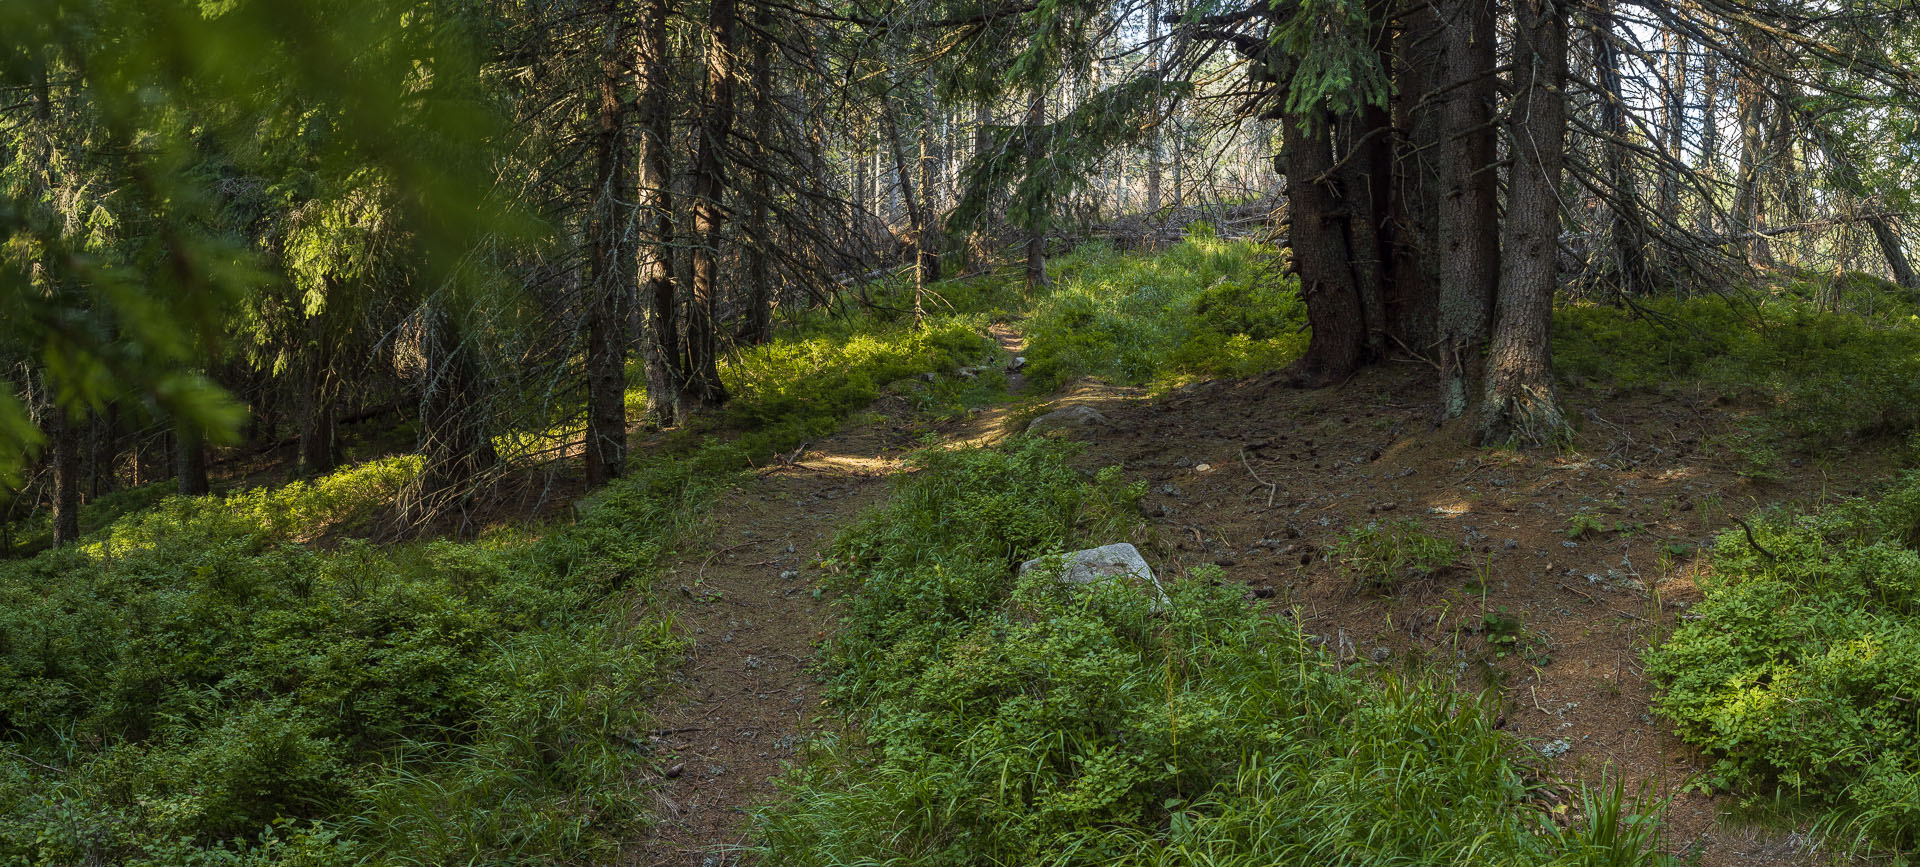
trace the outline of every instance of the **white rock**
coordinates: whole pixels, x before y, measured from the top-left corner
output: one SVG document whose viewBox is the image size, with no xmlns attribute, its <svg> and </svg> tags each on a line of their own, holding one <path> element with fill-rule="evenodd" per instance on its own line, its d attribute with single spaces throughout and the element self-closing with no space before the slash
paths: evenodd
<svg viewBox="0 0 1920 867">
<path fill-rule="evenodd" d="M 1116 543 L 1094 548 L 1081 550 L 1058 557 L 1037 558 L 1023 563 L 1019 571 L 1023 577 L 1034 569 L 1048 568 L 1050 564 L 1057 563 L 1060 570 L 1058 579 L 1061 583 L 1086 584 L 1132 579 L 1151 587 L 1155 598 L 1156 610 L 1166 605 L 1168 600 L 1164 590 L 1150 567 L 1135 547 L 1128 543 Z"/>
</svg>

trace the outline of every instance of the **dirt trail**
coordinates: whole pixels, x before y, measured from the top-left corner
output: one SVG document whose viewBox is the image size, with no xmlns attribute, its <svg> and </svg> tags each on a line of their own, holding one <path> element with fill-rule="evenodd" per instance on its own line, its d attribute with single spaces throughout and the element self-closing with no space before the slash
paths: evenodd
<svg viewBox="0 0 1920 867">
<path fill-rule="evenodd" d="M 816 561 L 837 530 L 883 496 L 898 447 L 883 430 L 863 429 L 810 446 L 797 462 L 770 468 L 722 493 L 703 526 L 702 538 L 658 579 L 672 600 L 676 629 L 690 644 L 690 654 L 677 681 L 655 708 L 654 746 L 668 756 L 655 797 L 658 823 L 627 855 L 628 865 L 696 865 L 710 867 L 739 863 L 737 848 L 745 842 L 746 809 L 767 799 L 783 762 L 793 759 L 803 728 L 819 707 L 815 681 L 808 671 L 814 642 L 829 621 L 825 604 L 815 596 Z"/>
<path fill-rule="evenodd" d="M 921 446 L 909 408 L 891 396 L 874 405 L 880 419 L 805 446 L 794 459 L 760 471 L 722 493 L 703 522 L 701 536 L 658 578 L 680 635 L 690 642 L 690 653 L 674 683 L 654 708 L 653 747 L 664 757 L 654 797 L 658 823 L 628 850 L 623 862 L 634 867 L 716 867 L 744 863 L 748 810 L 770 798 L 784 762 L 791 761 L 821 701 L 810 670 L 815 643 L 831 625 L 831 612 L 816 594 L 819 557 L 838 531 L 882 499 L 905 454 Z M 1008 408 L 1002 403 L 938 428 L 949 442 L 986 442 L 998 437 Z M 1026 343 L 1014 326 L 996 323 L 989 333 L 1001 347 L 1001 364 L 1017 356 Z M 1016 394 L 1024 383 L 1013 373 L 1008 386 Z"/>
</svg>

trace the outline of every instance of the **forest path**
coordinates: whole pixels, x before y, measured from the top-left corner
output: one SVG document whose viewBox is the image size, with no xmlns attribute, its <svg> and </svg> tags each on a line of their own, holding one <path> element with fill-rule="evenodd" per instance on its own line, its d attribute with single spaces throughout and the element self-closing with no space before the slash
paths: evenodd
<svg viewBox="0 0 1920 867">
<path fill-rule="evenodd" d="M 701 537 L 687 545 L 656 581 L 662 598 L 690 652 L 672 685 L 653 706 L 654 730 L 647 736 L 658 753 L 653 828 L 626 848 L 621 862 L 632 867 L 717 867 L 752 862 L 741 850 L 747 844 L 749 811 L 774 796 L 774 781 L 795 757 L 821 701 L 811 666 L 816 643 L 832 628 L 832 613 L 817 592 L 818 562 L 838 531 L 885 497 L 888 479 L 902 470 L 904 458 L 924 445 L 910 411 L 895 398 L 884 398 L 874 406 L 881 418 L 852 426 L 742 480 L 720 494 L 702 524 Z M 937 428 L 945 442 L 985 443 L 1001 438 L 1008 406 L 1003 402 Z M 988 333 L 1000 345 L 1002 364 L 1017 356 L 1026 343 L 1015 326 L 997 322 Z M 1009 390 L 1017 395 L 1023 384 L 1017 373 L 1010 375 Z"/>
<path fill-rule="evenodd" d="M 1501 684 L 1508 705 L 1505 727 L 1536 748 L 1551 748 L 1557 773 L 1593 784 L 1616 778 L 1670 798 L 1668 846 L 1707 867 L 1822 863 L 1800 835 L 1748 824 L 1734 814 L 1732 800 L 1685 790 L 1708 763 L 1648 712 L 1653 690 L 1639 664 L 1642 652 L 1673 629 L 1699 595 L 1692 578 L 1706 563 L 1696 552 L 1734 516 L 1774 502 L 1808 506 L 1858 491 L 1892 472 L 1886 455 L 1861 453 L 1844 462 L 1794 465 L 1766 484 L 1746 480 L 1718 442 L 1741 423 L 1739 414 L 1702 402 L 1572 391 L 1585 423 L 1566 451 L 1518 453 L 1470 448 L 1460 423 L 1430 428 L 1430 383 L 1420 370 L 1402 366 L 1371 370 L 1342 386 L 1313 392 L 1277 387 L 1270 377 L 1195 382 L 1160 395 L 1082 380 L 1048 397 L 1046 407 L 1082 404 L 1098 408 L 1111 423 L 1084 431 L 1083 469 L 1117 465 L 1150 488 L 1142 509 L 1155 534 L 1148 556 L 1170 574 L 1211 563 L 1350 657 L 1449 666 L 1463 673 L 1466 686 Z M 815 593 L 818 557 L 836 532 L 886 496 L 887 482 L 930 428 L 944 444 L 988 444 L 1004 438 L 1027 401 L 1009 400 L 931 427 L 897 396 L 874 404 L 877 415 L 735 485 L 712 508 L 704 533 L 659 580 L 691 652 L 677 685 L 655 704 L 655 743 L 671 776 L 659 782 L 656 827 L 627 849 L 625 864 L 715 867 L 742 863 L 750 809 L 773 798 L 776 779 L 819 711 L 818 683 L 809 671 L 814 645 L 832 626 L 831 613 Z M 1361 593 L 1326 555 L 1353 528 L 1405 519 L 1463 544 L 1462 563 L 1386 594 Z M 1016 325 L 995 324 L 992 334 L 1009 360 L 1025 348 Z M 1497 620 L 1509 644 L 1495 644 Z"/>
</svg>

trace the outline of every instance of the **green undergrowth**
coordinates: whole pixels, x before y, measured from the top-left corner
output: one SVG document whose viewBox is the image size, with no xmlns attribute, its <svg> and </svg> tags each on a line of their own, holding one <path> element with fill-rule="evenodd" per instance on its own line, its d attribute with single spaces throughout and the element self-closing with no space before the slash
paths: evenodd
<svg viewBox="0 0 1920 867">
<path fill-rule="evenodd" d="M 1912 856 L 1920 851 L 1920 551 L 1920 473 L 1908 473 L 1880 499 L 1856 499 L 1814 515 L 1767 513 L 1750 520 L 1753 536 L 1737 526 L 1717 539 L 1710 572 L 1699 579 L 1705 595 L 1666 643 L 1649 654 L 1647 671 L 1659 690 L 1654 709 L 1675 725 L 1680 736 L 1716 759 L 1707 785 L 1744 793 L 1752 802 L 1811 807 L 1820 812 L 1818 829 L 1838 844 Z"/>
<path fill-rule="evenodd" d="M 703 473 L 729 472 L 765 463 L 773 454 L 793 450 L 805 442 L 827 436 L 878 399 L 889 384 L 897 384 L 919 415 L 950 414 L 989 402 L 1004 391 L 1004 378 L 992 362 L 994 345 L 985 334 L 987 323 L 983 315 L 964 313 L 931 317 L 921 326 L 871 314 L 840 318 L 812 316 L 765 346 L 743 348 L 728 354 L 720 370 L 731 399 L 717 412 L 675 431 L 667 450 L 687 458 Z M 969 380 L 952 375 L 964 366 L 985 364 L 992 370 Z M 934 383 L 917 382 L 914 377 L 935 373 Z M 643 374 L 636 368 L 629 381 L 644 382 Z"/>
<path fill-rule="evenodd" d="M 999 449 L 927 450 L 897 484 L 892 500 L 843 532 L 826 558 L 843 623 L 823 653 L 832 701 L 848 724 L 817 739 L 755 823 L 768 862 L 793 865 L 1298 864 L 1654 864 L 1658 829 L 1616 789 L 1587 798 L 1587 820 L 1560 825 L 1539 794 L 1539 769 L 1521 743 L 1497 729 L 1498 698 L 1464 693 L 1437 675 L 1340 668 L 1289 619 L 1265 612 L 1213 568 L 1166 582 L 1166 600 L 1131 584 L 1062 585 L 1040 569 L 1016 578 L 1022 560 L 1136 535 L 1139 488 L 1111 470 L 1088 476 L 1071 467 L 1072 444 L 1019 438 Z"/>
<path fill-rule="evenodd" d="M 1771 462 L 1776 441 L 1784 437 L 1812 450 L 1830 448 L 1866 437 L 1905 434 L 1920 425 L 1920 322 L 1913 304 L 1889 295 L 1878 304 L 1838 310 L 1786 291 L 1757 302 L 1716 298 L 1649 299 L 1638 302 L 1645 316 L 1614 306 L 1566 305 L 1555 312 L 1555 362 L 1561 375 L 1570 380 L 1629 390 L 1658 391 L 1698 391 L 1758 408 L 1760 424 L 1737 438 L 1736 447 L 1753 453 L 1751 463 L 1764 472 Z"/>
<path fill-rule="evenodd" d="M 1186 376 L 1243 376 L 1278 368 L 1296 359 L 1306 348 L 1305 309 L 1293 277 L 1280 274 L 1279 259 L 1260 243 L 1221 239 L 1203 224 L 1191 228 L 1188 238 L 1158 255 L 1121 254 L 1108 244 L 1091 243 L 1049 263 L 1054 285 L 1035 301 L 1027 323 L 1029 378 L 1042 389 L 1052 389 L 1080 376 L 1095 376 L 1117 384 L 1139 385 Z"/>
<path fill-rule="evenodd" d="M 79 520 L 82 532 L 91 532 L 111 524 L 123 516 L 150 507 L 170 494 L 175 487 L 171 482 L 163 481 L 108 492 L 90 499 L 81 506 Z M 51 512 L 47 509 L 36 509 L 23 519 L 7 523 L 4 527 L 4 536 L 0 538 L 0 557 L 17 557 L 33 554 L 51 547 L 52 531 Z"/>
<path fill-rule="evenodd" d="M 353 539 L 326 549 L 296 541 L 319 527 L 355 522 L 386 507 L 419 466 L 414 458 L 359 465 L 311 482 L 215 497 L 171 498 L 119 520 L 76 545 L 0 565 L 0 864 L 241 864 L 258 865 L 550 863 L 602 856 L 642 818 L 630 768 L 643 759 L 641 702 L 678 650 L 663 618 L 631 616 L 666 545 L 699 510 L 707 484 L 683 466 L 657 461 L 604 491 L 577 524 L 497 533 L 472 543 L 434 541 L 380 547 Z"/>
</svg>

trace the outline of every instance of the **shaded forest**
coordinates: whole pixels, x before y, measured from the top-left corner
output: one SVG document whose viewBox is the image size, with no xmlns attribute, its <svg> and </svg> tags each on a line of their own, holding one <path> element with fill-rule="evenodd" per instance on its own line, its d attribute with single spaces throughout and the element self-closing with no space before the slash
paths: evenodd
<svg viewBox="0 0 1920 867">
<path fill-rule="evenodd" d="M 1920 846 L 1920 523 L 1913 458 L 1920 426 L 1919 10 L 1897 2 L 1234 2 L 634 0 L 11 0 L 0 14 L 0 747 L 0 862 L 28 864 L 637 863 L 1900 863 Z M 1126 542 L 1148 574 L 1062 582 L 1078 551 Z"/>
</svg>

